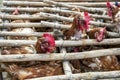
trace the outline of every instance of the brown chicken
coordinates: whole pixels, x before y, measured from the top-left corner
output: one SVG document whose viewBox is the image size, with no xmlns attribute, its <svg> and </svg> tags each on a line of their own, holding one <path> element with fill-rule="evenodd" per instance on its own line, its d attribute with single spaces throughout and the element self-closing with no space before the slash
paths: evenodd
<svg viewBox="0 0 120 80">
<path fill-rule="evenodd" d="M 41 77 L 46 76 L 58 75 L 63 74 L 62 66 L 61 61 L 51 61 L 47 62 L 41 61 L 32 61 L 28 62 L 24 62 L 20 63 L 15 62 L 9 63 L 5 63 L 7 67 L 6 66 L 6 71 L 10 74 L 11 74 L 13 78 L 12 80 L 18 80 L 16 79 L 23 80 L 29 78 Z M 37 52 L 40 53 L 50 53 L 54 51 L 55 49 L 55 41 L 53 36 L 49 34 L 45 33 L 47 34 L 42 34 L 44 35 L 40 38 L 38 40 L 36 43 L 35 47 Z M 11 48 L 3 50 L 2 54 L 6 55 L 13 54 L 30 54 L 34 53 L 32 51 L 34 50 L 29 50 L 29 47 L 23 46 L 19 46 L 21 47 L 16 48 L 18 47 L 14 48 Z"/>
<path fill-rule="evenodd" d="M 35 50 L 34 50 L 33 46 L 21 46 L 19 47 L 8 48 L 4 48 L 2 52 L 2 55 L 6 55 L 15 54 L 33 54 Z"/>
<path fill-rule="evenodd" d="M 83 32 L 84 34 L 87 29 L 88 28 L 84 27 L 86 23 L 82 18 L 81 16 L 77 15 L 74 19 L 72 25 L 70 29 L 68 30 L 63 31 L 63 33 L 67 40 L 70 39 L 72 38 L 70 37 L 74 37 L 79 40 L 80 38 L 81 40 L 82 34 Z"/>
<path fill-rule="evenodd" d="M 10 32 L 14 32 L 25 33 L 33 33 L 35 30 L 31 28 L 13 28 L 13 30 L 12 28 Z M 12 36 L 8 37 L 10 39 L 21 40 L 25 39 L 30 40 L 37 40 L 37 37 L 31 37 L 33 36 L 27 37 L 23 37 L 19 36 L 21 37 L 17 36 Z M 10 23 L 30 23 L 30 21 L 28 20 L 15 20 Z"/>
<path fill-rule="evenodd" d="M 67 40 L 70 39 L 72 39 L 72 37 L 78 40 L 82 38 L 82 33 L 85 33 L 86 29 L 87 31 L 85 19 L 84 21 L 83 19 L 80 15 L 76 15 L 78 16 L 75 16 L 71 27 L 70 29 L 63 32 L 64 35 Z M 72 60 L 71 62 L 70 60 L 71 66 L 71 70 L 72 68 L 73 73 L 78 73 L 82 70 L 80 70 L 81 68 L 81 64 L 79 60 Z M 78 48 L 80 47 L 72 47 L 73 51 L 73 52 L 77 52 L 80 50 Z"/>
<path fill-rule="evenodd" d="M 107 1 L 108 14 L 111 18 L 112 16 L 112 23 L 116 24 L 116 26 L 111 29 L 110 30 L 114 32 L 120 33 L 120 4 L 117 2 L 115 2 L 115 5 L 110 3 L 110 2 Z"/>
<path fill-rule="evenodd" d="M 89 68 L 88 71 L 90 70 L 95 71 L 109 71 L 116 70 L 120 70 L 120 65 L 118 61 L 116 56 L 102 56 L 104 57 L 99 57 L 95 58 L 87 59 L 82 60 L 82 64 L 83 64 Z M 85 69 L 85 71 L 86 71 L 86 70 Z"/>
<path fill-rule="evenodd" d="M 36 76 L 40 77 L 43 76 L 56 75 L 62 73 L 62 70 L 61 63 L 56 62 L 52 61 L 54 62 L 39 62 L 32 61 L 28 62 L 21 62 L 23 63 L 18 62 L 4 63 L 6 67 L 6 70 L 12 75 L 14 79 L 11 80 L 17 80 L 18 77 L 19 80 L 23 80 L 28 77 L 29 78 L 34 77 L 38 77 Z M 46 53 L 46 50 L 48 54 L 49 53 L 55 50 L 55 42 L 54 38 L 51 37 L 51 35 L 45 34 L 43 36 L 43 40 L 41 40 L 41 42 L 37 44 L 37 48 L 38 49 L 34 49 L 34 46 L 26 46 L 14 47 L 10 47 L 4 48 L 3 52 L 2 50 L 2 55 L 21 54 L 31 54 L 36 53 L 36 51 L 42 53 Z M 10 31 L 15 32 L 28 33 L 32 33 L 35 31 L 31 28 L 14 28 Z M 17 37 L 9 37 L 9 39 L 16 39 L 21 40 L 19 39 L 33 40 L 33 39 L 36 40 L 36 38 L 34 39 L 34 37 L 21 37 L 15 36 Z M 15 20 L 10 23 L 27 23 L 31 21 L 28 20 Z M 14 11 L 13 13 L 14 15 L 18 15 L 20 13 L 16 11 L 18 10 Z M 40 47 L 38 47 L 39 44 Z M 41 52 L 40 49 L 42 50 Z M 34 66 L 36 67 L 33 67 Z"/>
<path fill-rule="evenodd" d="M 105 26 L 104 28 L 94 28 L 88 31 L 87 30 L 87 35 L 88 35 L 90 39 L 95 39 L 99 42 L 106 38 L 107 34 Z"/>
<path fill-rule="evenodd" d="M 58 75 L 62 75 L 63 74 L 62 65 L 59 65 L 62 63 L 58 61 L 56 63 L 55 61 L 53 65 L 53 61 L 52 63 L 50 62 L 48 62 L 44 64 L 35 65 L 30 67 L 25 68 L 21 67 L 18 66 L 14 64 L 8 66 L 10 67 L 7 68 L 6 69 L 13 77 L 13 79 L 11 80 L 18 80 L 16 79 L 21 80 L 22 80 L 30 78 L 41 77 L 47 76 Z"/>
<path fill-rule="evenodd" d="M 114 31 L 120 34 L 120 10 L 116 13 L 114 21 L 116 25 L 114 29 Z"/>
<path fill-rule="evenodd" d="M 37 41 L 35 46 L 37 53 L 49 53 L 54 52 L 56 48 L 55 47 L 55 41 L 54 37 L 50 34 L 46 34 L 48 33 L 44 34 L 43 35 L 41 39 L 40 37 Z"/>
<path fill-rule="evenodd" d="M 115 16 L 118 12 L 119 11 L 119 7 L 120 7 L 118 3 L 119 2 L 115 2 L 115 5 L 114 5 L 109 2 L 108 1 L 108 0 L 107 1 L 106 5 L 108 9 L 108 16 L 109 14 L 110 18 L 111 16 L 114 23 Z"/>
</svg>

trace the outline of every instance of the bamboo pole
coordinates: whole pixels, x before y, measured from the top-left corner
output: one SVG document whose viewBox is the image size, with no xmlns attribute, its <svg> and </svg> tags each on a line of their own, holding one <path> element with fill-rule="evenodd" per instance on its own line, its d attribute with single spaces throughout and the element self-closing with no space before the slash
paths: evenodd
<svg viewBox="0 0 120 80">
<path fill-rule="evenodd" d="M 19 28 L 23 28 L 28 27 L 26 28 L 35 27 L 42 27 L 41 24 L 42 23 L 2 23 L 1 25 L 0 23 L 0 28 L 17 28 L 15 27 Z M 45 27 L 45 26 L 44 25 L 44 27 Z"/>
<path fill-rule="evenodd" d="M 54 20 L 52 19 L 62 21 L 73 22 L 73 18 L 71 18 L 60 16 L 53 14 L 52 14 L 41 12 L 40 14 L 35 16 L 31 15 L 4 15 L 6 14 L 0 15 L 0 18 L 5 19 L 10 19 L 15 20 L 19 19 L 28 20 L 41 20 L 46 19 L 50 19 Z M 91 26 L 92 25 L 99 26 L 114 27 L 115 25 L 116 24 L 112 24 L 108 23 L 110 24 L 106 23 L 98 22 L 90 21 Z"/>
<path fill-rule="evenodd" d="M 110 37 L 115 38 L 119 38 L 120 36 L 120 34 L 119 33 L 111 32 L 107 32 L 107 36 Z"/>
<path fill-rule="evenodd" d="M 64 72 L 65 74 L 70 76 L 71 77 L 72 72 L 69 61 L 65 60 L 63 62 L 63 66 Z M 58 47 L 60 48 L 60 52 L 63 54 L 66 54 L 67 52 L 65 48 L 63 47 Z M 62 41 L 63 40 L 60 36 L 59 39 L 60 40 Z"/>
<path fill-rule="evenodd" d="M 70 76 L 71 78 L 70 74 L 71 76 L 72 72 L 70 65 L 70 62 L 66 60 L 63 61 L 63 66 L 64 72 L 65 74 Z M 65 48 L 62 48 L 61 51 L 61 53 L 65 54 L 66 53 L 67 53 Z"/>
<path fill-rule="evenodd" d="M 63 10 L 56 8 L 58 9 L 54 8 L 44 7 L 44 12 L 54 12 L 66 14 L 72 14 L 70 15 L 74 14 L 77 15 L 81 15 L 81 13 L 79 12 L 67 10 Z M 100 19 L 98 18 L 106 19 L 110 19 L 112 18 L 106 15 L 105 16 L 101 15 L 89 14 L 91 15 L 91 17 L 96 18 Z"/>
<path fill-rule="evenodd" d="M 40 16 L 46 18 L 50 19 L 54 20 L 52 19 L 62 21 L 73 22 L 73 18 L 70 18 L 56 15 L 48 13 L 41 12 L 40 15 Z M 109 27 L 114 27 L 115 25 L 116 24 L 104 23 L 100 22 L 90 21 L 90 25 L 98 26 L 102 27 L 100 26 L 106 27 L 104 26 Z"/>
<path fill-rule="evenodd" d="M 50 27 L 62 29 L 69 29 L 71 27 L 67 25 L 57 24 L 59 23 L 54 23 L 43 21 L 41 21 L 42 28 L 43 27 L 47 26 Z M 118 33 L 112 32 L 107 31 L 107 33 L 108 37 L 117 38 L 119 38 L 120 36 Z"/>
<path fill-rule="evenodd" d="M 3 4 L 8 6 L 12 6 L 10 5 L 15 6 L 27 6 L 25 5 L 37 7 L 48 6 L 50 7 L 50 5 L 42 2 L 35 2 L 21 1 L 4 1 Z M 106 7 L 106 2 L 101 2 L 97 3 L 97 2 L 92 3 L 88 2 L 78 2 L 73 1 L 69 2 L 65 2 L 65 4 L 73 5 L 80 6 L 93 7 Z M 114 2 L 111 2 L 111 4 L 114 4 Z M 64 2 L 59 2 L 62 3 Z M 55 0 L 53 0 L 53 1 L 54 1 Z"/>
<path fill-rule="evenodd" d="M 43 0 L 43 2 L 51 5 L 56 5 L 57 6 L 70 8 L 75 8 L 76 7 L 81 9 L 82 10 L 95 13 L 103 13 L 104 11 L 105 10 L 100 10 L 88 8 L 87 7 L 79 6 L 71 5 L 62 3 L 49 0 Z"/>
<path fill-rule="evenodd" d="M 73 18 L 69 18 L 61 16 L 59 16 L 52 14 L 45 13 L 41 12 L 40 15 L 35 16 L 25 15 L 24 16 L 20 15 L 14 16 L 16 15 L 5 15 L 4 18 L 2 14 L 0 17 L 0 18 L 5 19 L 16 19 L 14 20 L 18 19 L 22 19 L 27 20 L 25 19 L 30 20 L 39 20 L 46 19 L 50 19 L 54 20 L 52 19 L 62 21 L 72 22 L 73 20 Z M 110 24 L 99 22 L 90 21 L 91 26 L 92 25 L 98 26 L 102 26 L 105 27 L 103 26 L 109 27 L 113 27 L 116 25 L 114 24 Z"/>
<path fill-rule="evenodd" d="M 28 33 L 14 32 L 0 32 L 0 36 L 17 36 L 28 37 L 33 36 L 37 37 L 41 37 L 44 33 L 48 33 L 55 36 L 62 36 L 62 34 L 56 34 L 52 32 L 40 32 Z M 116 38 L 120 38 L 120 34 L 112 32 L 107 32 L 107 36 L 109 37 Z"/>
<path fill-rule="evenodd" d="M 22 1 L 3 1 L 3 4 L 7 6 L 30 6 L 28 7 L 32 6 L 37 7 L 49 6 L 50 8 L 51 5 L 41 2 L 34 2 Z"/>
<path fill-rule="evenodd" d="M 44 11 L 43 8 L 28 8 L 30 9 L 24 8 L 19 8 L 17 9 L 21 12 L 27 12 L 32 13 L 43 12 Z M 6 7 L 8 8 L 5 7 L 4 9 L 4 7 L 0 9 L 1 11 L 6 12 L 12 12 L 17 8 Z"/>
<path fill-rule="evenodd" d="M 90 72 L 84 73 L 72 74 L 71 77 L 76 80 L 82 80 L 80 79 L 87 80 L 96 80 L 100 79 L 113 78 L 120 77 L 120 71 L 109 71 L 105 72 Z M 70 80 L 70 77 L 67 75 L 60 75 L 56 76 L 51 76 L 38 78 L 26 79 L 24 80 Z"/>
<path fill-rule="evenodd" d="M 27 33 L 15 32 L 7 32 L 1 31 L 0 34 L 0 36 L 20 36 L 25 37 L 23 36 L 27 37 L 31 37 L 32 36 L 37 37 L 41 37 L 44 33 L 48 33 L 55 36 L 60 36 L 60 34 L 54 34 L 54 32 L 39 32 Z M 61 33 L 61 35 L 62 35 L 62 34 Z"/>
<path fill-rule="evenodd" d="M 47 54 L 43 53 L 39 54 L 35 53 L 31 54 L 24 54 L 10 55 L 0 55 L 0 62 L 16 62 L 31 61 L 47 61 L 62 60 L 70 60 L 83 59 L 92 58 L 104 56 L 120 55 L 120 48 L 113 48 L 109 49 L 105 49 L 99 50 L 87 51 L 83 52 L 69 53 L 59 53 Z"/>
<path fill-rule="evenodd" d="M 13 15 L 5 14 L 1 14 L 0 17 L 1 19 L 5 19 L 18 20 L 22 19 L 23 20 L 39 20 L 46 19 L 38 15 Z"/>
<path fill-rule="evenodd" d="M 25 8 L 19 8 L 17 9 L 21 12 L 23 12 L 36 13 L 39 12 L 44 12 L 43 8 L 38 8 L 30 7 L 29 9 Z M 7 12 L 12 12 L 17 8 L 11 7 L 3 7 L 1 8 L 0 9 L 0 10 L 4 12 L 4 11 Z M 62 9 L 67 10 L 69 8 L 63 8 L 65 7 L 61 8 Z M 105 8 L 95 8 L 98 9 L 107 9 Z M 54 9 L 56 9 L 55 7 Z M 94 7 L 93 9 L 95 9 Z"/>
<path fill-rule="evenodd" d="M 0 24 L 0 28 L 17 28 L 15 27 L 19 28 L 23 28 L 28 27 L 26 28 L 35 27 L 49 27 L 59 29 L 69 29 L 71 27 L 68 25 L 66 25 L 55 23 L 43 21 L 40 22 L 42 23 L 4 23 Z"/>
<path fill-rule="evenodd" d="M 26 28 L 35 27 L 48 27 L 58 29 L 68 29 L 71 27 L 68 25 L 66 25 L 55 23 L 43 21 L 40 22 L 42 23 L 4 23 L 0 24 L 0 28 L 24 28 L 28 27 Z M 23 36 L 21 35 L 26 36 L 40 36 L 43 34 L 35 33 L 29 34 L 25 33 L 21 33 L 9 32 L 1 32 L 0 35 L 3 36 L 8 36 L 6 35 L 11 36 L 15 36 L 13 35 L 18 36 Z M 118 33 L 111 32 L 107 32 L 108 37 L 119 38 L 120 36 Z M 61 36 L 61 34 L 57 34 L 57 36 Z"/>
<path fill-rule="evenodd" d="M 106 2 L 66 2 L 66 4 L 73 5 L 81 6 L 90 7 L 106 7 Z M 109 2 L 114 5 L 115 4 L 114 0 L 113 2 Z M 61 3 L 63 3 L 62 1 Z M 55 0 L 53 0 L 53 1 L 54 1 Z"/>
<path fill-rule="evenodd" d="M 64 46 L 62 47 L 67 46 L 77 46 L 90 45 L 119 45 L 120 43 L 120 38 L 117 38 L 113 39 L 104 39 L 102 42 L 98 42 L 94 39 L 84 39 L 77 41 L 66 40 L 60 41 L 56 40 L 55 43 L 56 41 L 56 45 L 57 47 Z M 36 41 L 32 40 L 0 40 L 0 46 L 16 46 L 29 45 L 35 45 Z"/>
<path fill-rule="evenodd" d="M 106 0 L 96 0 L 98 1 L 94 0 L 54 0 L 52 1 L 63 2 L 106 2 Z M 35 1 L 37 2 L 42 1 L 44 0 L 34 0 Z M 6 0 L 9 1 L 17 1 L 15 0 Z M 28 0 L 20 0 L 21 1 L 28 1 Z M 115 0 L 108 0 L 111 1 L 117 1 Z M 33 0 L 29 0 L 30 1 L 34 1 Z M 18 0 L 16 0 L 18 1 L 20 1 Z"/>
</svg>

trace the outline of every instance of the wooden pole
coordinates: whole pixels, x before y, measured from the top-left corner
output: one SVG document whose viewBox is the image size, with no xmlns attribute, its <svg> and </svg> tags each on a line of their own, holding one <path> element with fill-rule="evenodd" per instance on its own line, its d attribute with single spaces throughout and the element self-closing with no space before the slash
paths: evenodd
<svg viewBox="0 0 120 80">
<path fill-rule="evenodd" d="M 72 73 L 71 67 L 70 66 L 70 62 L 66 60 L 63 61 L 63 65 L 64 73 L 67 75 L 71 75 Z M 66 53 L 67 53 L 65 48 L 62 48 L 61 51 L 61 53 L 65 54 Z"/>
<path fill-rule="evenodd" d="M 7 6 L 30 6 L 28 7 L 32 6 L 37 7 L 49 6 L 50 8 L 50 5 L 42 2 L 34 2 L 22 1 L 3 1 L 3 4 Z"/>
<path fill-rule="evenodd" d="M 106 0 L 97 0 L 97 1 L 96 0 L 53 0 L 53 1 L 57 1 L 57 2 L 106 2 Z M 34 0 L 35 2 L 40 2 L 44 0 Z M 16 1 L 16 0 L 7 0 L 7 1 Z M 28 0 L 20 0 L 20 1 L 28 1 Z M 116 1 L 116 0 L 109 0 L 109 1 Z M 33 0 L 29 0 L 29 1 L 33 1 Z M 19 1 L 19 0 L 18 1 Z"/>
<path fill-rule="evenodd" d="M 58 29 L 68 29 L 71 27 L 68 25 L 66 25 L 55 23 L 43 21 L 40 22 L 42 23 L 4 23 L 0 24 L 0 28 L 24 28 L 28 27 L 26 28 L 35 27 L 48 27 Z M 39 33 L 31 33 L 33 34 L 22 33 L 8 32 L 0 32 L 0 35 L 3 36 L 8 36 L 6 35 L 11 36 L 40 36 L 43 34 Z M 119 38 L 120 36 L 118 33 L 111 32 L 107 32 L 108 37 Z M 61 34 L 57 34 L 57 36 L 61 36 Z"/>
<path fill-rule="evenodd" d="M 74 41 L 73 39 L 73 41 L 69 40 L 58 41 L 57 39 L 56 44 L 57 47 L 62 46 L 77 46 L 90 45 L 119 45 L 120 43 L 120 38 L 116 38 L 114 39 L 105 39 L 101 42 L 98 42 L 94 39 L 83 39 L 78 41 Z M 16 46 L 29 45 L 35 45 L 36 41 L 32 40 L 0 40 L 0 46 Z"/>
<path fill-rule="evenodd" d="M 32 13 L 43 12 L 43 8 L 28 8 L 30 9 L 24 8 L 19 8 L 17 9 L 21 12 L 27 12 Z M 12 12 L 17 8 L 13 8 L 9 7 L 10 8 L 6 7 L 5 8 L 1 8 L 0 10 L 4 12 Z"/>
<path fill-rule="evenodd" d="M 15 27 L 19 28 L 23 28 L 28 27 L 26 28 L 35 27 L 42 27 L 41 24 L 42 23 L 2 23 L 1 25 L 0 23 L 0 28 L 17 28 Z M 44 27 L 45 27 L 45 26 L 44 25 Z"/>
<path fill-rule="evenodd" d="M 23 28 L 28 27 L 26 28 L 35 27 L 49 27 L 59 29 L 69 29 L 71 27 L 68 25 L 66 25 L 55 23 L 43 21 L 40 22 L 42 23 L 4 23 L 0 24 L 0 28 L 17 28 L 15 27 L 19 28 Z"/>
<path fill-rule="evenodd" d="M 44 19 L 44 18 L 38 15 L 13 15 L 5 14 L 1 14 L 0 17 L 1 19 L 5 19 L 18 20 L 22 19 L 23 20 L 40 20 Z"/>
<path fill-rule="evenodd" d="M 0 32 L 0 36 L 16 36 L 29 37 L 33 36 L 36 37 L 41 37 L 44 33 L 48 33 L 55 36 L 60 36 L 60 34 L 54 34 L 54 32 L 40 32 L 28 33 L 15 32 L 6 32 L 2 31 L 4 32 Z M 62 34 L 61 33 L 61 35 L 62 35 Z"/>
<path fill-rule="evenodd" d="M 68 10 L 63 10 L 56 8 L 58 9 L 54 8 L 44 7 L 44 12 L 54 12 L 66 14 L 71 14 L 72 15 L 73 14 L 78 15 L 82 15 L 81 12 L 72 11 Z M 110 20 L 112 18 L 106 15 L 105 16 L 101 15 L 89 14 L 92 16 L 90 17 L 101 19 L 101 18 L 104 19 L 109 19 Z"/>
<path fill-rule="evenodd" d="M 55 36 L 62 36 L 62 34 L 56 34 L 52 32 L 40 32 L 28 33 L 14 32 L 2 32 L 1 30 L 0 35 L 1 36 L 17 36 L 28 37 L 32 36 L 37 37 L 41 37 L 44 33 L 48 33 Z M 111 38 L 111 37 L 114 38 L 120 38 L 120 34 L 113 32 L 107 32 L 107 36 Z"/>
<path fill-rule="evenodd" d="M 72 8 L 76 8 L 75 7 L 82 9 L 81 10 L 90 12 L 95 13 L 103 13 L 104 11 L 105 10 L 100 10 L 88 8 L 87 7 L 79 6 L 71 5 L 62 3 L 49 0 L 44 0 L 44 3 L 46 3 L 50 5 L 54 5 L 62 7 Z"/>
<path fill-rule="evenodd" d="M 81 6 L 90 7 L 106 7 L 106 2 L 66 2 L 66 4 L 73 5 Z M 113 1 L 109 3 L 114 4 L 116 3 Z M 63 3 L 62 1 L 61 3 Z M 55 0 L 53 0 L 53 1 L 54 1 Z M 119 1 L 118 0 L 118 2 L 119 2 Z"/>
<path fill-rule="evenodd" d="M 71 18 L 60 16 L 53 14 L 52 14 L 41 12 L 40 14 L 35 16 L 31 15 L 0 15 L 0 18 L 5 19 L 10 19 L 15 20 L 19 19 L 28 20 L 42 20 L 45 19 L 43 20 L 47 19 L 51 19 L 54 20 L 52 19 L 62 21 L 73 22 L 73 18 Z M 110 27 L 114 27 L 115 25 L 116 24 L 112 24 L 108 23 L 110 24 L 106 23 L 98 22 L 90 21 L 91 26 L 92 25 L 98 26 L 102 26 L 105 27 L 103 26 Z"/>
<path fill-rule="evenodd" d="M 120 55 L 120 48 L 110 48 L 112 49 L 108 49 L 96 50 L 90 51 L 71 53 L 57 53 L 47 54 L 43 53 L 39 54 L 35 53 L 31 54 L 24 54 L 10 55 L 0 55 L 0 62 L 16 62 L 31 61 L 48 61 L 63 60 L 70 60 L 83 59 L 92 58 L 104 56 Z"/>
<path fill-rule="evenodd" d="M 70 66 L 70 62 L 66 60 L 64 60 L 63 63 L 63 69 L 65 74 L 70 76 L 72 73 L 71 67 Z M 63 54 L 67 53 L 66 49 L 63 47 L 58 47 L 60 48 L 60 52 Z M 60 36 L 58 39 L 62 41 L 63 41 L 63 40 Z"/>
<path fill-rule="evenodd" d="M 50 19 L 54 20 L 52 19 L 56 20 L 69 22 L 73 22 L 73 18 L 70 18 L 56 15 L 42 12 L 41 11 L 40 16 L 46 18 Z M 115 25 L 116 24 L 104 23 L 100 22 L 90 21 L 91 26 L 92 25 L 102 27 L 100 26 L 106 27 L 104 26 L 109 27 L 114 27 Z"/>
<path fill-rule="evenodd" d="M 3 4 L 9 6 L 26 6 L 26 5 L 34 7 L 32 6 L 37 7 L 47 6 L 50 7 L 50 5 L 42 2 L 43 1 L 39 2 L 35 2 L 31 1 L 33 2 L 23 1 L 4 1 Z M 80 2 L 71 1 L 69 2 L 65 2 L 64 4 L 74 5 L 79 6 L 93 7 L 106 7 L 106 2 L 98 2 L 100 3 L 96 2 L 92 3 L 88 2 L 82 2 L 78 1 Z M 114 2 L 114 1 L 110 3 L 112 4 L 116 3 Z M 59 2 L 62 3 L 64 2 Z M 54 1 L 56 0 L 52 0 Z M 57 0 L 57 2 L 58 2 L 58 1 Z"/>
<path fill-rule="evenodd" d="M 72 74 L 71 77 L 76 80 L 82 80 L 80 79 L 89 80 L 96 80 L 100 79 L 113 78 L 120 77 L 120 71 L 109 71 L 105 72 L 88 72 L 84 73 Z M 24 80 L 70 80 L 70 77 L 67 75 L 60 75 L 56 76 L 51 76 L 38 78 L 26 79 Z"/>
<path fill-rule="evenodd" d="M 116 38 L 120 38 L 120 34 L 119 33 L 111 32 L 107 32 L 107 36 L 109 37 Z"/>
</svg>

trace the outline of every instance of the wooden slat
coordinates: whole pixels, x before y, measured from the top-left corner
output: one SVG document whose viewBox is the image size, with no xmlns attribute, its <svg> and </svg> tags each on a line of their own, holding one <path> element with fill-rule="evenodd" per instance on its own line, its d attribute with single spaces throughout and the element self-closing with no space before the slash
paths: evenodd
<svg viewBox="0 0 120 80">
<path fill-rule="evenodd" d="M 30 9 L 26 8 L 19 8 L 17 9 L 21 12 L 27 12 L 32 13 L 43 12 L 43 8 L 28 8 Z M 4 7 L 6 8 L 1 8 L 0 10 L 3 12 L 12 12 L 17 8 L 10 7 L 12 8 L 8 7 Z"/>
<path fill-rule="evenodd" d="M 109 71 L 105 72 L 93 72 L 81 73 L 75 74 L 68 76 L 70 75 L 66 75 L 52 76 L 38 78 L 28 79 L 25 80 L 72 80 L 70 79 L 74 80 L 72 79 L 77 80 L 83 79 L 86 80 L 93 80 L 104 79 L 110 80 L 110 78 L 115 78 L 120 77 L 120 71 Z M 70 76 L 71 76 L 71 77 L 70 78 Z M 107 78 L 108 78 L 109 79 L 107 79 Z M 119 79 L 118 78 L 118 80 L 119 80 Z"/>
<path fill-rule="evenodd" d="M 57 53 L 47 54 L 43 53 L 39 54 L 37 53 L 29 54 L 25 53 L 27 54 L 19 54 L 15 55 L 17 54 L 13 55 L 15 54 L 11 55 L 13 54 L 9 55 L 0 55 L 0 62 L 16 62 L 31 61 L 47 61 L 62 60 L 70 60 L 83 59 L 92 58 L 104 56 L 108 56 L 109 54 L 109 56 L 114 55 L 120 55 L 120 48 L 110 48 L 112 49 L 108 49 L 96 50 L 90 51 L 71 53 Z"/>
<path fill-rule="evenodd" d="M 60 41 L 59 42 L 57 39 L 56 44 L 57 47 L 62 46 L 75 46 L 88 45 L 119 45 L 120 43 L 120 38 L 116 38 L 114 39 L 105 39 L 101 42 L 97 42 L 95 39 L 84 39 L 77 41 L 66 40 Z M 0 46 L 16 46 L 29 45 L 35 45 L 36 41 L 30 40 L 0 40 Z"/>
<path fill-rule="evenodd" d="M 21 1 L 4 1 L 3 3 L 4 5 L 11 6 L 11 5 L 14 6 L 14 5 L 17 6 L 27 6 L 25 5 L 36 7 L 47 6 L 51 6 L 42 2 L 35 2 Z M 88 2 L 74 2 L 70 1 L 72 2 L 67 2 L 63 4 L 67 4 L 79 6 L 93 7 L 106 7 L 106 2 L 98 2 L 100 3 L 96 2 L 92 3 Z M 111 2 L 111 4 L 115 4 L 115 2 Z M 61 3 L 63 3 L 62 1 Z"/>
<path fill-rule="evenodd" d="M 86 11 L 94 13 L 103 13 L 104 11 L 105 10 L 100 10 L 88 8 L 87 7 L 79 6 L 72 5 L 61 3 L 50 0 L 44 0 L 44 2 L 51 5 L 55 5 L 61 7 L 73 8 L 77 8 L 75 7 L 80 8 L 80 10 Z"/>
</svg>

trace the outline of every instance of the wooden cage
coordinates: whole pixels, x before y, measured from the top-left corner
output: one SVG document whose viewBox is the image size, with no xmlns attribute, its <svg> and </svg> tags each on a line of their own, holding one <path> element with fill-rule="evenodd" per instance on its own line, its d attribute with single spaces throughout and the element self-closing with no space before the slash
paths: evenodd
<svg viewBox="0 0 120 80">
<path fill-rule="evenodd" d="M 99 57 L 108 56 L 118 56 L 119 58 L 120 52 L 120 34 L 116 32 L 109 30 L 116 26 L 116 23 L 112 23 L 110 22 L 112 18 L 107 15 L 107 13 L 106 0 L 3 0 L 1 9 L 0 10 L 1 11 L 0 16 L 1 21 L 0 22 L 0 48 L 0 54 L 4 48 L 5 47 L 26 46 L 35 45 L 37 40 L 17 39 L 9 39 L 12 37 L 37 37 L 35 38 L 41 37 L 44 33 L 48 33 L 53 35 L 56 39 L 55 38 L 55 43 L 57 48 L 56 52 L 49 54 L 42 53 L 40 54 L 35 53 L 31 54 L 22 54 L 0 55 L 1 68 L 0 69 L 0 80 L 12 80 L 11 76 L 7 73 L 5 64 L 8 63 L 17 62 L 22 63 L 28 61 L 41 61 L 45 63 L 45 62 L 50 61 L 60 61 L 62 62 L 61 66 L 64 73 L 61 75 L 46 76 L 40 77 L 28 78 L 26 79 L 22 78 L 19 80 L 105 80 L 103 79 L 113 80 L 120 79 L 120 69 L 113 70 L 95 71 L 94 70 L 90 71 L 81 72 L 77 73 L 73 73 L 70 62 L 72 60 L 80 60 Z M 93 27 L 93 26 L 100 27 L 105 27 L 108 29 L 107 32 L 107 38 L 100 42 L 98 42 L 94 39 L 71 40 L 65 40 L 63 39 L 64 35 L 63 36 L 62 30 L 68 30 L 72 27 L 69 24 L 73 22 L 73 17 L 68 17 L 71 15 L 82 15 L 84 11 L 89 12 L 90 15 L 93 20 L 91 20 L 89 25 Z M 99 48 L 95 50 L 94 50 L 74 52 L 67 52 L 68 47 L 74 47 L 76 46 L 89 46 L 89 47 L 93 46 L 97 46 Z M 18 28 L 31 28 L 35 29 L 50 28 L 54 30 L 47 32 L 49 31 L 43 32 L 45 31 L 35 31 L 30 33 L 20 32 L 14 32 L 10 30 L 15 29 Z M 24 20 L 28 20 L 31 22 L 23 22 L 17 23 L 11 22 L 15 20 L 21 20 L 26 21 Z M 19 12 L 19 14 L 18 15 L 14 15 L 12 14 L 17 8 Z M 116 0 L 107 0 L 110 1 L 112 5 L 113 4 L 114 4 Z M 76 8 L 80 9 L 80 12 L 71 9 Z M 105 49 L 101 48 L 101 46 L 105 46 L 106 48 Z M 7 78 L 9 75 L 10 79 Z M 120 63 L 118 66 L 120 67 Z M 37 15 L 33 15 L 36 14 L 37 12 Z"/>
</svg>

